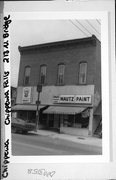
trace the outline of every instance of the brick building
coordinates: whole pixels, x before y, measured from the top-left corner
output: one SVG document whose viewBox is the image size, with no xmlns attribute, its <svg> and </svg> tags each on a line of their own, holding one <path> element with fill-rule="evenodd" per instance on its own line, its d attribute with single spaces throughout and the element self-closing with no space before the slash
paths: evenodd
<svg viewBox="0 0 116 180">
<path fill-rule="evenodd" d="M 36 120 L 36 111 L 37 107 L 36 103 L 38 96 L 37 87 L 38 81 L 42 86 L 42 91 L 40 94 L 40 101 L 41 103 L 39 107 L 40 111 L 40 124 L 41 128 L 50 129 L 60 129 L 60 132 L 79 135 L 83 135 L 87 136 L 93 134 L 101 121 L 102 116 L 101 112 L 101 43 L 94 35 L 91 37 L 79 39 L 56 42 L 36 45 L 24 47 L 19 47 L 19 49 L 21 56 L 19 74 L 16 105 L 11 109 L 17 113 L 17 117 L 33 122 L 37 121 Z"/>
<path fill-rule="evenodd" d="M 16 102 L 16 98 L 17 94 L 16 96 L 17 92 L 17 89 L 15 87 L 11 86 L 11 106 L 14 106 Z"/>
</svg>

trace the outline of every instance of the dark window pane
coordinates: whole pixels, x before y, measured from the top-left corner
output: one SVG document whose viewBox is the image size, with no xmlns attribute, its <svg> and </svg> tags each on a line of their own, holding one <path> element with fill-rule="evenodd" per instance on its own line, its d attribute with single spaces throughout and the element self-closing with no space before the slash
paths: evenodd
<svg viewBox="0 0 116 180">
<path fill-rule="evenodd" d="M 87 74 L 87 63 L 80 63 L 79 74 L 79 84 L 86 84 Z"/>
<path fill-rule="evenodd" d="M 64 77 L 65 65 L 64 64 L 60 64 L 59 66 L 58 64 L 58 77 L 57 81 L 58 85 L 63 85 L 64 83 Z"/>
<path fill-rule="evenodd" d="M 29 85 L 30 73 L 31 69 L 28 65 L 26 68 L 25 66 L 25 70 L 24 81 L 24 85 Z"/>
<path fill-rule="evenodd" d="M 46 65 L 42 65 L 40 69 L 40 82 L 41 84 L 45 84 L 46 82 L 46 69 L 47 69 Z"/>
</svg>

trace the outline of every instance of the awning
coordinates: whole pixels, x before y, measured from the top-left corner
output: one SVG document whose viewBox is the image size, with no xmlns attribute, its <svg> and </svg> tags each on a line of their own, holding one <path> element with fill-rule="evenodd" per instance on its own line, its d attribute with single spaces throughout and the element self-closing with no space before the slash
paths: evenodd
<svg viewBox="0 0 116 180">
<path fill-rule="evenodd" d="M 81 107 L 63 107 L 59 106 L 61 107 L 57 106 L 52 106 L 48 107 L 44 112 L 43 110 L 43 113 L 48 114 L 76 114 L 80 113 L 86 109 L 87 108 Z"/>
<path fill-rule="evenodd" d="M 36 111 L 37 109 L 37 105 L 25 105 L 21 104 L 23 105 L 18 105 L 12 106 L 11 110 L 12 109 L 14 111 L 23 110 Z M 44 107 L 45 106 L 40 105 L 39 108 L 40 109 Z"/>
</svg>

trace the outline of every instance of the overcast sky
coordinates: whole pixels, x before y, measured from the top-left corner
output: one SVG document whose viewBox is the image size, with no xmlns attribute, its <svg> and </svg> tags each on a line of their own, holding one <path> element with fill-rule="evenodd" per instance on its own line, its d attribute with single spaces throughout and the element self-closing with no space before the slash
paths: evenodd
<svg viewBox="0 0 116 180">
<path fill-rule="evenodd" d="M 66 40 L 72 39 L 76 39 L 80 38 L 89 37 L 93 34 L 100 40 L 100 20 L 94 19 L 96 20 L 12 20 L 12 22 L 10 25 L 10 45 L 11 61 L 10 59 L 11 65 L 11 85 L 16 87 L 17 85 L 18 80 L 18 76 L 20 61 L 20 54 L 18 50 L 18 46 L 26 46 L 51 42 Z"/>
</svg>

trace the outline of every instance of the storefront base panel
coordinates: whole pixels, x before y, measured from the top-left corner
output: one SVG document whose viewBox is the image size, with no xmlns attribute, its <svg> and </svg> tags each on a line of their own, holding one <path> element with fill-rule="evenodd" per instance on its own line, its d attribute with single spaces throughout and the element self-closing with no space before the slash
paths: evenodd
<svg viewBox="0 0 116 180">
<path fill-rule="evenodd" d="M 88 134 L 88 129 L 84 128 L 83 129 L 81 128 L 77 128 L 65 127 L 61 127 L 60 130 L 61 134 L 62 133 L 73 135 L 82 136 L 86 136 L 87 138 Z"/>
</svg>

